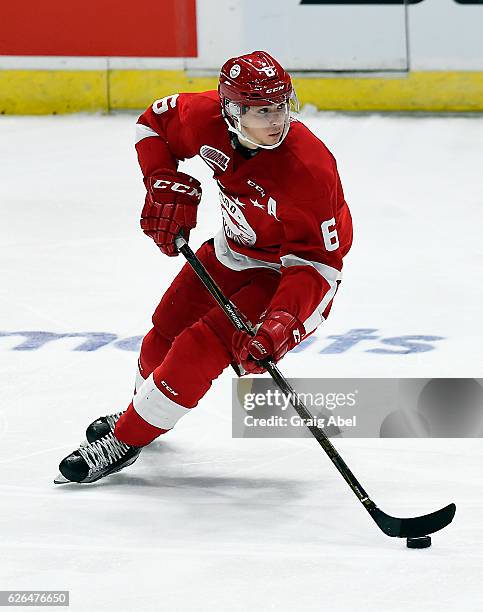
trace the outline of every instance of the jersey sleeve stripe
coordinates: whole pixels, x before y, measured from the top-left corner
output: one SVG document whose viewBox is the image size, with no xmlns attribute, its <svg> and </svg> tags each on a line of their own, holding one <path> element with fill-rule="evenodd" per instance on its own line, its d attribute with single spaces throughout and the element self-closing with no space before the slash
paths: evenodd
<svg viewBox="0 0 483 612">
<path fill-rule="evenodd" d="M 330 288 L 324 296 L 324 297 L 320 303 L 314 311 L 303 323 L 305 330 L 306 334 L 308 334 L 315 330 L 321 323 L 325 320 L 322 314 L 325 310 L 335 295 L 338 286 L 336 282 L 334 283 L 330 283 Z"/>
<path fill-rule="evenodd" d="M 142 140 L 146 138 L 155 136 L 159 137 L 159 134 L 149 127 L 139 123 L 136 124 L 135 144 L 138 144 Z"/>
<path fill-rule="evenodd" d="M 288 254 L 280 257 L 283 267 L 298 266 L 310 266 L 316 269 L 319 274 L 331 285 L 336 282 L 342 279 L 342 272 L 330 266 L 319 262 L 307 260 L 293 254 Z"/>
</svg>

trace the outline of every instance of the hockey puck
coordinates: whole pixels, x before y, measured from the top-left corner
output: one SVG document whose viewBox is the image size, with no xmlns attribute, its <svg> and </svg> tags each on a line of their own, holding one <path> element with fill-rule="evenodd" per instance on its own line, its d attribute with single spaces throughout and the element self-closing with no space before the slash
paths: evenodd
<svg viewBox="0 0 483 612">
<path fill-rule="evenodd" d="M 407 538 L 407 548 L 418 549 L 426 548 L 431 546 L 431 536 L 423 536 L 421 537 Z"/>
</svg>

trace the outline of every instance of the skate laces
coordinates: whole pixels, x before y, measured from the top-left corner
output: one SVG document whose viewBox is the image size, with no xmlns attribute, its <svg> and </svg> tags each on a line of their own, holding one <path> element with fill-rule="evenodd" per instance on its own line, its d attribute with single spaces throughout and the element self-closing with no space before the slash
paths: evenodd
<svg viewBox="0 0 483 612">
<path fill-rule="evenodd" d="M 111 430 L 114 430 L 117 421 L 123 413 L 125 411 L 121 411 L 119 412 L 111 415 L 107 415 L 105 418 Z"/>
<path fill-rule="evenodd" d="M 91 472 L 100 470 L 111 465 L 117 460 L 121 459 L 130 447 L 126 444 L 115 438 L 112 432 L 95 442 L 79 448 L 78 451 L 86 462 Z"/>
</svg>

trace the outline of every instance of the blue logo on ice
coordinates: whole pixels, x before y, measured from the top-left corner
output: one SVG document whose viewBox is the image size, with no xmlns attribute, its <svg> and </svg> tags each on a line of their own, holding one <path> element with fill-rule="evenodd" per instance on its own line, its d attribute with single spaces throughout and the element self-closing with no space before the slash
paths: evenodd
<svg viewBox="0 0 483 612">
<path fill-rule="evenodd" d="M 402 355 L 427 352 L 436 349 L 434 342 L 446 339 L 442 336 L 428 335 L 407 335 L 381 338 L 376 328 L 358 328 L 350 330 L 343 334 L 331 335 L 326 337 L 330 342 L 318 351 L 321 355 L 335 355 L 345 353 L 357 346 L 361 345 L 362 350 L 367 353 L 387 355 Z M 58 344 L 62 341 L 72 339 L 79 339 L 73 344 L 71 340 L 67 345 L 71 350 L 79 352 L 92 352 L 107 347 L 126 351 L 139 352 L 142 336 L 133 336 L 121 339 L 117 334 L 105 332 L 83 332 L 61 333 L 42 331 L 0 331 L 0 338 L 6 338 L 13 337 L 18 338 L 18 343 L 9 348 L 14 351 L 35 351 L 54 342 Z M 293 353 L 302 352 L 317 342 L 321 343 L 326 339 L 316 336 L 311 336 L 292 350 Z"/>
</svg>

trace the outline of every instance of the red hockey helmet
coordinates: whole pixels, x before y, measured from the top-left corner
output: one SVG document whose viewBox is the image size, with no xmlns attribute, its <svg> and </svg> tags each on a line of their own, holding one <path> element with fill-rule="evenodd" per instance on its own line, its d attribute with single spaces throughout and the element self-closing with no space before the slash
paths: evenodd
<svg viewBox="0 0 483 612">
<path fill-rule="evenodd" d="M 218 88 L 223 115 L 230 131 L 234 132 L 240 137 L 257 146 L 270 149 L 280 145 L 288 131 L 290 123 L 290 110 L 298 111 L 298 104 L 290 76 L 276 60 L 264 51 L 255 51 L 249 54 L 229 59 L 221 68 Z M 243 129 L 242 117 L 251 106 L 258 106 L 277 107 L 279 111 L 284 113 L 283 126 L 280 137 L 276 143 L 269 145 L 265 145 L 253 141 Z"/>
</svg>

